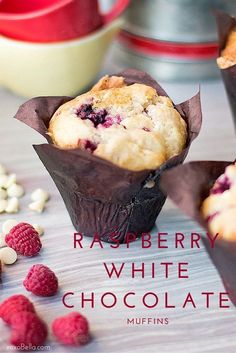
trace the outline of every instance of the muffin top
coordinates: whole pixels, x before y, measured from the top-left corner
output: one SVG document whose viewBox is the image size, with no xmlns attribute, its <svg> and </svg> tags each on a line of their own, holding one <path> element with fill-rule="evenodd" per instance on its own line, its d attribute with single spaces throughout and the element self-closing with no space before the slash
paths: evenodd
<svg viewBox="0 0 236 353">
<path fill-rule="evenodd" d="M 202 213 L 204 218 L 208 223 L 209 228 L 212 234 L 215 235 L 218 233 L 223 239 L 230 241 L 236 241 L 236 164 L 232 164 L 227 167 L 224 172 L 216 181 L 213 187 L 210 192 L 210 194 L 204 201 L 202 205 Z"/>
<path fill-rule="evenodd" d="M 69 149 L 80 148 L 88 151 L 120 167 L 134 171 L 139 171 L 147 169 L 155 169 L 161 165 L 167 160 L 181 152 L 185 146 L 187 137 L 187 127 L 185 122 L 173 105 L 170 99 L 163 96 L 159 96 L 154 88 L 143 84 L 126 85 L 122 77 L 110 76 L 105 76 L 89 91 L 62 105 L 54 114 L 50 122 L 48 133 L 51 137 L 54 144 L 63 149 Z"/>
<path fill-rule="evenodd" d="M 226 44 L 225 49 L 222 50 L 221 55 L 218 59 L 217 57 L 217 63 L 220 69 L 225 69 L 235 65 L 236 63 L 236 26 L 230 33 L 227 40 Z"/>
</svg>

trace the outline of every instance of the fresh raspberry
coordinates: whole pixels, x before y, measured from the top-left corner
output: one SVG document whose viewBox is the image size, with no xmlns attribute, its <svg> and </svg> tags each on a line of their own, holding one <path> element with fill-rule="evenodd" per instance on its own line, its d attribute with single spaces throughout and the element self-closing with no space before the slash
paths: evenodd
<svg viewBox="0 0 236 353">
<path fill-rule="evenodd" d="M 52 324 L 52 330 L 53 334 L 57 337 L 58 341 L 64 344 L 69 345 L 80 345 L 85 344 L 90 340 L 89 331 L 89 325 L 87 319 L 78 312 L 73 312 L 68 315 L 60 317 L 54 320 Z"/>
<path fill-rule="evenodd" d="M 0 316 L 6 323 L 11 324 L 11 321 L 12 317 L 15 313 L 23 311 L 28 312 L 35 313 L 35 310 L 33 305 L 29 300 L 28 298 L 23 295 L 19 294 L 20 295 L 14 295 L 10 297 L 1 303 L 0 308 Z"/>
<path fill-rule="evenodd" d="M 23 283 L 23 284 L 28 291 L 30 291 L 36 295 L 41 296 L 52 296 L 56 294 L 58 289 L 58 280 L 56 276 L 52 270 L 46 266 L 45 266 L 41 264 L 36 264 L 38 265 L 33 265 L 29 271 L 27 276 Z"/>
<path fill-rule="evenodd" d="M 12 325 L 12 332 L 10 340 L 11 344 L 15 346 L 19 346 L 25 350 L 35 349 L 34 347 L 43 345 L 47 337 L 47 327 L 45 323 L 34 313 L 24 311 L 17 313 L 13 316 L 11 321 Z"/>
<path fill-rule="evenodd" d="M 29 224 L 27 223 L 19 223 L 10 230 L 5 239 L 6 242 L 8 246 L 12 248 L 19 254 L 26 256 L 33 256 L 39 253 L 40 250 L 42 246 L 39 236 L 38 232 Z"/>
</svg>

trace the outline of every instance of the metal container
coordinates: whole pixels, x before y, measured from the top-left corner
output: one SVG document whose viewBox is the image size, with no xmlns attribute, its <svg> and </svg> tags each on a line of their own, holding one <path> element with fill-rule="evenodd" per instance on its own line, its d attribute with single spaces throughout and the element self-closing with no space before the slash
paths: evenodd
<svg viewBox="0 0 236 353">
<path fill-rule="evenodd" d="M 137 35 L 159 40 L 177 42 L 211 42 L 217 40 L 217 34 L 215 20 L 212 12 L 217 9 L 222 10 L 230 14 L 236 14 L 236 0 L 132 0 L 129 8 L 126 13 L 126 23 L 124 28 L 128 31 Z"/>
<path fill-rule="evenodd" d="M 142 55 L 135 52 L 116 42 L 114 46 L 110 60 L 117 71 L 123 70 L 125 68 L 134 67 L 147 72 L 158 80 L 170 82 L 175 81 L 181 82 L 194 81 L 198 82 L 203 80 L 210 79 L 220 78 L 219 70 L 215 63 L 215 59 L 213 60 L 196 61 L 171 59 L 171 58 Z"/>
<path fill-rule="evenodd" d="M 216 66 L 215 61 L 218 49 L 216 24 L 213 14 L 213 10 L 222 10 L 231 14 L 236 14 L 236 0 L 131 0 L 131 4 L 126 12 L 125 19 L 125 23 L 114 52 L 114 59 L 118 66 L 126 67 L 131 66 L 145 70 L 160 80 L 196 80 L 200 80 L 219 77 L 219 71 Z"/>
</svg>

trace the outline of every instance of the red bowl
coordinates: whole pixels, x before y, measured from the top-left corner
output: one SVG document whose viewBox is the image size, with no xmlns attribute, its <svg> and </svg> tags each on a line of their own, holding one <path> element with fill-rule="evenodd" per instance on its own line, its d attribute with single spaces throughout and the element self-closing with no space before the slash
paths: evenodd
<svg viewBox="0 0 236 353">
<path fill-rule="evenodd" d="M 25 1 L 21 0 L 2 0 L 0 3 L 0 34 L 16 39 L 21 40 L 35 42 L 54 42 L 67 40 L 81 37 L 97 29 L 103 25 L 111 21 L 122 13 L 127 6 L 130 0 L 117 0 L 108 14 L 102 15 L 99 10 L 98 1 L 94 0 L 29 0 Z"/>
</svg>

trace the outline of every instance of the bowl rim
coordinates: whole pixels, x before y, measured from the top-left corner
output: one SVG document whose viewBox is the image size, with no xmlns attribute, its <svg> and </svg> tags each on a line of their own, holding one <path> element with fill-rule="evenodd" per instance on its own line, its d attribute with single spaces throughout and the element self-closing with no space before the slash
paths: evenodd
<svg viewBox="0 0 236 353">
<path fill-rule="evenodd" d="M 93 41 L 104 35 L 108 32 L 114 28 L 121 28 L 123 21 L 121 18 L 118 18 L 108 24 L 103 26 L 98 30 L 96 30 L 86 36 L 58 42 L 50 42 L 46 43 L 36 42 L 29 42 L 21 40 L 19 40 L 0 35 L 0 45 L 2 41 L 3 42 L 4 42 L 11 45 L 20 46 L 39 48 L 49 48 L 64 47 L 68 47 L 76 45 L 82 45 L 89 42 Z"/>
<path fill-rule="evenodd" d="M 75 0 L 60 0 L 51 5 L 45 7 L 41 9 L 34 10 L 29 12 L 21 13 L 0 12 L 0 19 L 5 20 L 11 21 L 20 20 L 24 20 L 31 19 L 37 17 L 41 17 L 57 10 L 73 2 Z"/>
</svg>

